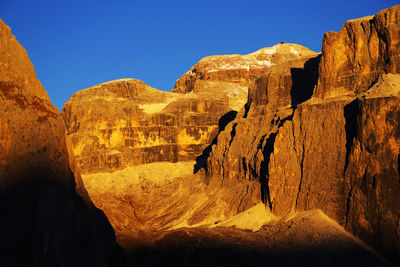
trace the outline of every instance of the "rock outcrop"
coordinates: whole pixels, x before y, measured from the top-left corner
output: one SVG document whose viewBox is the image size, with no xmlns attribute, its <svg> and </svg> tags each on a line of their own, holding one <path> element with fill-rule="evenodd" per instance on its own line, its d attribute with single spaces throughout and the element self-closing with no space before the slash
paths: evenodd
<svg viewBox="0 0 400 267">
<path fill-rule="evenodd" d="M 166 162 L 189 161 L 194 160 L 212 140 L 218 132 L 220 118 L 225 114 L 243 104 L 247 96 L 247 90 L 235 84 L 226 83 L 221 87 L 211 83 L 207 83 L 189 94 L 184 95 L 164 92 L 153 88 L 140 81 L 132 79 L 122 79 L 94 86 L 76 93 L 71 98 L 63 107 L 62 115 L 65 121 L 68 131 L 68 139 L 71 155 L 77 162 L 81 173 L 89 173 L 120 170 L 127 167 L 157 162 Z"/>
<path fill-rule="evenodd" d="M 291 119 L 293 115 L 293 110 L 298 104 L 311 97 L 317 78 L 317 70 L 320 56 L 316 53 L 311 53 L 299 59 L 296 54 L 292 59 L 270 68 L 257 80 L 254 87 L 250 88 L 248 101 L 244 108 L 238 113 L 235 120 L 228 124 L 223 132 L 219 134 L 215 144 L 213 145 L 205 167 L 207 175 L 207 182 L 214 185 L 232 188 L 236 188 L 236 200 L 231 208 L 240 212 L 252 206 L 262 199 L 265 200 L 268 192 L 264 191 L 266 181 L 267 163 L 270 151 L 269 145 L 276 135 L 278 129 L 287 120 Z"/>
<path fill-rule="evenodd" d="M 66 144 L 66 129 L 57 109 L 51 102 L 43 87 L 36 77 L 35 72 L 26 52 L 11 33 L 10 28 L 0 19 L 0 167 L 0 209 L 2 217 L 0 224 L 0 248 L 1 252 L 0 265 L 5 266 L 70 266 L 74 265 L 103 266 L 121 264 L 122 254 L 116 242 L 114 233 L 107 219 L 102 212 L 94 207 L 86 197 L 86 201 L 76 193 L 75 185 L 80 183 L 81 187 L 78 189 L 84 197 L 84 189 L 78 175 L 75 183 L 68 156 Z"/>
<path fill-rule="evenodd" d="M 293 59 L 312 55 L 315 53 L 302 45 L 281 43 L 274 46 L 261 49 L 253 53 L 246 55 L 241 55 L 237 54 L 231 55 L 227 55 L 209 56 L 202 59 L 187 72 L 180 77 L 176 82 L 173 92 L 182 93 L 188 93 L 195 89 L 198 84 L 205 81 L 211 81 L 235 83 L 248 87 L 253 85 L 256 80 L 268 69 L 271 67 Z"/>
<path fill-rule="evenodd" d="M 338 33 L 329 32 L 325 34 L 321 55 L 299 45 L 282 43 L 247 55 L 212 56 L 201 60 L 177 81 L 172 93 L 160 92 L 137 80 L 125 79 L 104 83 L 76 93 L 64 106 L 62 114 L 68 129 L 68 145 L 70 154 L 83 174 L 83 180 L 94 203 L 103 208 L 117 232 L 120 243 L 126 247 L 139 245 L 130 243 L 145 238 L 156 241 L 157 230 L 168 231 L 178 228 L 217 224 L 262 202 L 278 217 L 304 210 L 319 209 L 350 231 L 396 262 L 400 262 L 400 201 L 397 196 L 400 192 L 399 156 L 400 152 L 399 119 L 400 80 L 399 75 L 400 5 L 380 11 L 377 15 L 348 21 Z"/>
<path fill-rule="evenodd" d="M 371 16 L 350 20 L 345 23 L 340 32 L 327 32 L 324 37 L 322 47 L 322 55 L 319 73 L 318 87 L 315 93 L 315 97 L 326 97 L 343 94 L 347 92 L 363 93 L 385 73 L 400 73 L 400 42 L 399 38 L 400 34 L 400 10 L 398 5 L 378 12 L 375 16 Z"/>
<path fill-rule="evenodd" d="M 163 92 L 155 89 L 138 80 L 124 79 L 104 83 L 75 93 L 63 108 L 62 114 L 68 130 L 67 138 L 70 155 L 75 160 L 89 194 L 95 205 L 104 210 L 117 233 L 118 241 L 126 248 L 138 245 L 145 235 L 151 240 L 154 233 L 172 228 L 218 222 L 236 214 L 237 210 L 231 210 L 229 203 L 237 201 L 237 196 L 241 191 L 232 194 L 230 187 L 219 191 L 203 183 L 202 172 L 193 175 L 193 170 L 198 171 L 207 157 L 207 146 L 216 141 L 215 137 L 245 104 L 248 98 L 248 87 L 259 82 L 256 78 L 263 72 L 267 72 L 270 79 L 276 81 L 276 87 L 283 88 L 281 92 L 271 91 L 269 94 L 278 105 L 290 105 L 307 96 L 290 92 L 297 89 L 291 87 L 291 77 L 296 80 L 303 71 L 315 76 L 309 65 L 314 65 L 318 62 L 317 54 L 300 45 L 290 44 L 279 44 L 271 48 L 265 48 L 249 55 L 218 56 L 204 59 L 189 72 L 194 74 L 199 67 L 203 73 L 213 73 L 213 79 L 193 77 L 193 85 L 184 94 Z M 264 105 L 268 98 L 263 91 L 252 93 L 257 94 L 260 105 Z M 312 93 L 314 81 L 302 81 L 300 83 L 309 85 L 308 95 Z M 305 69 L 305 61 L 310 61 Z M 269 67 L 275 71 L 268 72 Z"/>
<path fill-rule="evenodd" d="M 232 202 L 232 208 L 240 211 L 256 204 L 255 199 L 261 199 L 278 216 L 294 211 L 320 208 L 329 216 L 395 261 L 400 262 L 399 221 L 400 217 L 398 193 L 400 189 L 398 167 L 399 139 L 397 135 L 399 108 L 399 78 L 398 45 L 400 38 L 399 15 L 400 5 L 379 12 L 376 16 L 348 21 L 339 33 L 329 33 L 325 34 L 318 72 L 314 63 L 314 71 L 306 72 L 307 62 L 297 81 L 292 80 L 292 94 L 298 90 L 303 97 L 290 107 L 287 100 L 282 102 L 282 90 L 275 90 L 275 94 L 281 93 L 278 103 L 271 92 L 280 78 L 271 79 L 268 75 L 260 79 L 255 89 L 249 89 L 249 101 L 236 117 L 218 136 L 205 165 L 208 183 L 236 188 L 238 202 Z M 298 82 L 311 80 L 317 84 L 312 97 L 308 92 L 313 83 L 304 86 Z"/>
</svg>

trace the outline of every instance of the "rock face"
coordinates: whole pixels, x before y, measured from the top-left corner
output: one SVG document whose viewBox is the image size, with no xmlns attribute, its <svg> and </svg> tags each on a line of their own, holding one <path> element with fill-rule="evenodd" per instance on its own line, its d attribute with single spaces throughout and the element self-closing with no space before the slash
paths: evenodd
<svg viewBox="0 0 400 267">
<path fill-rule="evenodd" d="M 76 193 L 74 177 L 71 169 L 66 146 L 66 130 L 62 119 L 35 75 L 34 68 L 30 61 L 26 52 L 11 33 L 10 28 L 0 19 L 0 166 L 0 203 L 2 218 L 0 223 L 1 249 L 0 266 L 32 266 L 111 265 L 121 259 L 120 250 L 115 241 L 114 233 L 106 217 L 87 200 L 87 203 Z M 84 187 L 78 189 L 84 196 Z M 79 184 L 79 175 L 76 180 Z"/>
<path fill-rule="evenodd" d="M 211 142 L 218 131 L 218 127 L 233 115 L 230 111 L 238 111 L 243 107 L 247 100 L 249 86 L 256 83 L 256 79 L 266 70 L 282 63 L 303 58 L 309 58 L 317 54 L 297 44 L 279 44 L 270 48 L 265 48 L 246 56 L 236 55 L 206 57 L 178 80 L 173 92 L 186 92 L 186 95 L 163 92 L 155 89 L 138 80 L 124 79 L 104 83 L 75 93 L 64 106 L 62 112 L 68 131 L 68 142 L 70 142 L 71 154 L 76 161 L 82 173 L 119 170 L 126 167 L 162 161 L 173 162 L 194 160 Z M 285 96 L 276 95 L 276 101 L 286 101 L 285 104 L 290 104 L 290 76 L 279 80 L 280 74 L 275 73 L 277 81 L 282 86 L 286 86 Z M 300 69 L 293 69 L 294 76 L 299 76 Z M 265 101 L 265 97 L 261 96 L 257 101 Z M 180 89 L 179 84 L 185 84 L 185 89 Z M 282 71 L 291 74 L 288 68 Z M 299 99 L 303 96 L 292 96 Z M 225 118 L 219 119 L 226 114 Z"/>
<path fill-rule="evenodd" d="M 271 47 L 261 49 L 253 53 L 246 55 L 222 55 L 206 57 L 202 59 L 178 80 L 176 82 L 173 92 L 183 93 L 187 93 L 192 91 L 200 81 L 211 81 L 237 83 L 247 87 L 252 86 L 259 76 L 272 66 L 277 65 L 283 62 L 297 58 L 313 55 L 314 52 L 302 46 L 295 44 L 285 44 L 281 43 Z"/>
<path fill-rule="evenodd" d="M 322 47 L 322 56 L 319 71 L 320 75 L 315 96 L 322 97 L 349 92 L 365 92 L 384 73 L 400 73 L 400 52 L 399 48 L 400 24 L 400 10 L 398 5 L 381 11 L 374 16 L 370 16 L 362 18 L 351 20 L 345 23 L 340 32 L 327 32 L 324 37 Z"/>
<path fill-rule="evenodd" d="M 76 93 L 64 106 L 62 114 L 68 129 L 68 145 L 70 154 L 83 174 L 83 180 L 94 203 L 103 208 L 117 232 L 119 240 L 125 247 L 138 245 L 129 243 L 129 237 L 156 239 L 154 231 L 161 229 L 166 231 L 183 227 L 217 224 L 262 202 L 276 215 L 283 216 L 304 210 L 319 209 L 350 231 L 395 261 L 400 262 L 400 204 L 399 161 L 400 147 L 399 122 L 400 76 L 399 71 L 400 5 L 379 12 L 376 16 L 347 21 L 339 33 L 328 32 L 324 37 L 322 53 L 318 54 L 298 45 L 281 44 L 246 55 L 215 56 L 204 58 L 177 81 L 172 93 L 160 92 L 136 80 L 126 79 L 109 82 Z M 193 175 L 191 161 L 196 159 Z"/>
<path fill-rule="evenodd" d="M 205 166 L 208 182 L 213 185 L 220 185 L 224 187 L 237 188 L 233 191 L 238 194 L 232 208 L 233 210 L 242 211 L 252 206 L 262 199 L 266 199 L 268 193 L 264 190 L 266 182 L 267 162 L 270 151 L 270 143 L 275 138 L 278 129 L 287 120 L 292 118 L 294 108 L 305 99 L 310 98 L 317 80 L 317 70 L 320 56 L 316 53 L 312 53 L 299 59 L 295 54 L 292 59 L 270 68 L 257 81 L 254 87 L 250 88 L 248 101 L 246 105 L 238 114 L 235 120 L 228 124 L 224 131 L 219 134 L 216 142 L 213 146 Z"/>
<path fill-rule="evenodd" d="M 108 82 L 75 93 L 63 108 L 62 114 L 68 130 L 67 138 L 70 155 L 76 162 L 90 197 L 98 208 L 103 209 L 116 231 L 118 240 L 125 248 L 137 247 L 145 235 L 149 239 L 155 238 L 153 233 L 179 227 L 204 224 L 212 224 L 236 214 L 237 210 L 231 210 L 229 203 L 238 201 L 237 196 L 241 191 L 232 194 L 231 188 L 220 189 L 205 185 L 202 171 L 193 176 L 193 170 L 198 171 L 207 157 L 207 146 L 214 142 L 216 134 L 224 129 L 225 125 L 234 118 L 238 110 L 242 109 L 248 98 L 248 85 L 258 83 L 254 79 L 262 72 L 266 72 L 268 68 L 275 69 L 269 76 L 276 81 L 276 86 L 284 88 L 278 95 L 271 91 L 275 102 L 285 106 L 294 103 L 307 96 L 300 94 L 291 94 L 292 86 L 291 77 L 296 80 L 302 72 L 310 72 L 310 65 L 316 64 L 319 55 L 301 46 L 292 44 L 280 44 L 270 48 L 266 48 L 250 55 L 242 56 L 237 55 L 216 57 L 214 64 L 203 65 L 201 71 L 221 75 L 210 79 L 196 79 L 186 94 L 170 93 L 159 91 L 138 80 L 125 79 Z M 252 93 L 257 95 L 261 106 L 268 100 L 262 91 Z M 246 75 L 251 78 L 231 79 L 232 75 Z M 308 95 L 312 93 L 314 82 L 310 81 Z M 221 63 L 225 69 L 223 74 L 213 68 L 220 68 Z M 252 204 L 259 200 L 255 195 Z M 278 62 L 286 62 L 287 66 L 282 64 L 278 66 Z M 309 81 L 300 81 L 306 85 Z M 281 73 L 288 76 L 281 78 Z M 309 60 L 306 67 L 302 66 Z M 224 63 L 225 58 L 230 59 Z"/>
<path fill-rule="evenodd" d="M 208 83 L 186 95 L 169 93 L 157 90 L 140 81 L 132 79 L 122 79 L 94 86 L 76 93 L 71 98 L 63 107 L 62 116 L 66 123 L 68 131 L 68 139 L 71 154 L 78 164 L 81 173 L 89 173 L 107 171 L 113 171 L 131 166 L 140 165 L 155 162 L 173 162 L 194 160 L 199 153 L 210 143 L 218 131 L 219 119 L 233 108 L 237 108 L 237 102 L 244 102 L 248 91 L 235 84 L 224 84 L 229 95 L 214 84 Z"/>
<path fill-rule="evenodd" d="M 220 132 L 204 166 L 209 184 L 236 188 L 238 202 L 232 202 L 232 209 L 242 210 L 255 204 L 257 199 L 263 200 L 277 216 L 290 212 L 318 208 L 386 255 L 399 262 L 400 241 L 399 237 L 400 201 L 397 196 L 400 189 L 398 167 L 399 139 L 397 135 L 399 107 L 399 76 L 385 73 L 398 73 L 398 43 L 400 39 L 399 15 L 400 5 L 379 12 L 376 16 L 348 21 L 339 33 L 327 33 L 324 39 L 320 65 L 312 64 L 318 57 L 305 62 L 303 69 L 296 67 L 299 75 L 296 80 L 292 79 L 291 90 L 274 90 L 285 75 L 264 75 L 249 93 L 249 101 L 232 122 L 227 125 L 224 131 Z M 307 92 L 313 87 L 312 81 L 317 84 L 313 96 Z M 303 95 L 297 102 L 294 97 L 288 97 L 296 94 Z M 279 93 L 278 101 L 274 96 Z M 303 81 L 310 81 L 303 86 Z"/>
</svg>

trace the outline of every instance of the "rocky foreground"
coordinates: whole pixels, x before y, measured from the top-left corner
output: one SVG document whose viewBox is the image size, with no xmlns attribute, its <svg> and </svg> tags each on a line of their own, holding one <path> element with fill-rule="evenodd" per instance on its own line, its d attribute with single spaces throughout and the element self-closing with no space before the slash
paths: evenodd
<svg viewBox="0 0 400 267">
<path fill-rule="evenodd" d="M 325 33 L 321 54 L 299 45 L 282 43 L 245 55 L 210 56 L 201 60 L 179 79 L 171 93 L 162 92 L 134 79 L 110 81 L 75 93 L 65 105 L 60 116 L 38 80 L 26 52 L 0 19 L 0 205 L 3 219 L 0 224 L 0 266 L 57 266 L 190 265 L 241 266 L 245 265 L 356 266 L 392 266 L 391 261 L 400 264 L 400 85 L 400 6 L 394 6 L 375 15 L 346 22 L 340 32 Z"/>
</svg>

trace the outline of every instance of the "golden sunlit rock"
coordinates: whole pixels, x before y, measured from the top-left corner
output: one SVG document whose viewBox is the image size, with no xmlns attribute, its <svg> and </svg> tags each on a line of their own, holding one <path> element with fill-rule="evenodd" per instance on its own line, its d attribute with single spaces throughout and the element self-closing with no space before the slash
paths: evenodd
<svg viewBox="0 0 400 267">
<path fill-rule="evenodd" d="M 205 57 L 179 78 L 171 92 L 160 91 L 138 80 L 127 78 L 110 81 L 76 92 L 65 104 L 60 115 L 37 78 L 27 53 L 0 19 L 0 210 L 2 217 L 0 224 L 0 266 L 193 266 L 391 266 L 400 262 L 400 5 L 380 11 L 375 15 L 347 21 L 339 32 L 326 32 L 320 54 L 302 46 L 283 42 L 246 55 L 221 55 Z"/>
</svg>

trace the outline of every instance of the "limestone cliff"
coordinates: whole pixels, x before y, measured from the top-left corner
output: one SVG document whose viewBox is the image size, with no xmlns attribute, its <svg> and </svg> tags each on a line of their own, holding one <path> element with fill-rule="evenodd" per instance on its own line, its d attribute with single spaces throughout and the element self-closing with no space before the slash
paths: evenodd
<svg viewBox="0 0 400 267">
<path fill-rule="evenodd" d="M 101 84 L 75 93 L 64 106 L 62 112 L 68 131 L 67 141 L 71 157 L 76 161 L 91 198 L 97 206 L 103 209 L 117 232 L 119 242 L 128 248 L 134 239 L 140 240 L 143 234 L 179 226 L 193 225 L 218 221 L 236 213 L 227 203 L 236 202 L 238 193 L 232 195 L 229 189 L 221 190 L 203 185 L 200 173 L 193 176 L 193 169 L 198 171 L 207 155 L 206 147 L 215 142 L 214 138 L 245 104 L 248 98 L 248 85 L 262 82 L 254 79 L 259 76 L 260 71 L 265 72 L 270 68 L 275 70 L 268 73 L 270 79 L 276 81 L 276 88 L 282 88 L 282 92 L 271 91 L 270 95 L 278 105 L 284 106 L 298 103 L 305 95 L 292 88 L 291 77 L 298 79 L 303 71 L 315 76 L 311 67 L 318 62 L 317 54 L 300 45 L 290 44 L 279 44 L 271 48 L 262 49 L 250 55 L 218 56 L 201 60 L 199 64 L 203 72 L 219 74 L 211 79 L 196 79 L 187 94 L 161 92 L 135 79 L 122 79 Z M 256 101 L 262 105 L 268 100 L 265 94 L 261 91 L 252 93 L 257 95 Z M 253 80 L 239 82 L 231 77 L 236 74 L 251 76 Z M 309 87 L 308 94 L 312 93 L 314 82 L 303 80 L 299 82 Z M 225 70 L 225 74 L 219 73 L 221 69 Z M 310 60 L 305 68 L 304 63 Z"/>
<path fill-rule="evenodd" d="M 157 162 L 193 161 L 212 140 L 218 131 L 218 124 L 221 117 L 232 109 L 236 109 L 243 104 L 247 96 L 247 91 L 243 88 L 234 84 L 225 83 L 222 87 L 209 82 L 201 88 L 185 95 L 164 92 L 153 88 L 140 81 L 132 79 L 122 79 L 94 86 L 76 93 L 71 98 L 63 107 L 62 115 L 65 121 L 68 131 L 68 139 L 71 155 L 76 160 L 81 173 L 89 173 L 107 171 L 113 171 L 127 167 Z"/>
<path fill-rule="evenodd" d="M 157 230 L 167 231 L 183 227 L 217 224 L 262 202 L 277 216 L 286 216 L 297 211 L 319 209 L 384 254 L 399 262 L 400 243 L 399 176 L 399 138 L 398 133 L 399 97 L 399 15 L 400 5 L 379 12 L 376 16 L 347 21 L 339 33 L 330 32 L 325 35 L 321 55 L 299 45 L 282 43 L 247 55 L 212 56 L 202 59 L 177 81 L 172 93 L 161 92 L 134 79 L 122 79 L 94 86 L 74 94 L 64 107 L 62 114 L 68 129 L 68 146 L 71 155 L 77 162 L 90 196 L 95 204 L 103 208 L 117 232 L 120 243 L 126 247 L 137 246 L 137 240 L 156 239 Z"/>
<path fill-rule="evenodd" d="M 0 266 L 49 266 L 108 265 L 117 264 L 121 257 L 119 248 L 116 243 L 114 233 L 107 219 L 101 211 L 96 209 L 89 201 L 85 202 L 76 192 L 74 177 L 70 165 L 66 145 L 66 129 L 57 109 L 51 102 L 43 87 L 36 77 L 35 72 L 26 52 L 11 33 L 10 28 L 0 19 L 0 166 L 0 208 L 2 218 L 0 224 L 0 247 L 1 253 Z M 85 191 L 81 186 L 80 191 Z"/>
<path fill-rule="evenodd" d="M 320 65 L 312 64 L 313 71 L 307 72 L 305 63 L 297 81 L 292 78 L 292 89 L 287 96 L 293 95 L 298 90 L 303 97 L 291 106 L 277 103 L 274 95 L 280 93 L 279 101 L 282 101 L 282 90 L 276 90 L 270 96 L 271 88 L 276 87 L 276 80 L 267 75 L 260 79 L 255 89 L 249 89 L 249 100 L 245 107 L 217 138 L 217 142 L 213 145 L 205 166 L 208 184 L 237 188 L 237 202 L 232 202 L 232 208 L 240 211 L 255 204 L 255 196 L 263 201 L 277 215 L 283 215 L 293 211 L 321 208 L 324 212 L 386 255 L 399 262 L 400 241 L 399 236 L 400 202 L 397 196 L 400 189 L 398 167 L 399 138 L 396 133 L 398 125 L 399 76 L 385 73 L 398 73 L 398 43 L 400 39 L 399 15 L 400 5 L 379 12 L 376 16 L 348 21 L 339 33 L 327 33 L 324 38 Z M 312 97 L 308 92 L 313 83 L 306 86 L 299 84 L 303 80 L 310 80 L 317 84 Z M 265 99 L 261 107 L 259 99 Z"/>
<path fill-rule="evenodd" d="M 307 56 L 313 55 L 314 52 L 303 46 L 295 44 L 285 44 L 281 43 L 274 46 L 261 49 L 253 53 L 246 55 L 238 55 L 240 54 L 210 56 L 203 58 L 186 73 L 181 76 L 176 82 L 173 92 L 182 93 L 187 93 L 192 91 L 201 83 L 208 81 L 227 82 L 240 84 L 247 87 L 252 86 L 259 77 L 262 74 L 272 66 L 278 65 L 286 61 Z"/>
<path fill-rule="evenodd" d="M 344 24 L 340 32 L 327 32 L 324 37 L 322 47 L 322 54 L 321 63 L 319 69 L 320 74 L 317 89 L 315 93 L 315 97 L 328 97 L 332 95 L 343 94 L 347 92 L 365 92 L 384 73 L 400 73 L 400 51 L 399 47 L 400 43 L 400 10 L 398 5 L 378 12 L 375 16 L 371 16 L 350 20 Z"/>
</svg>

